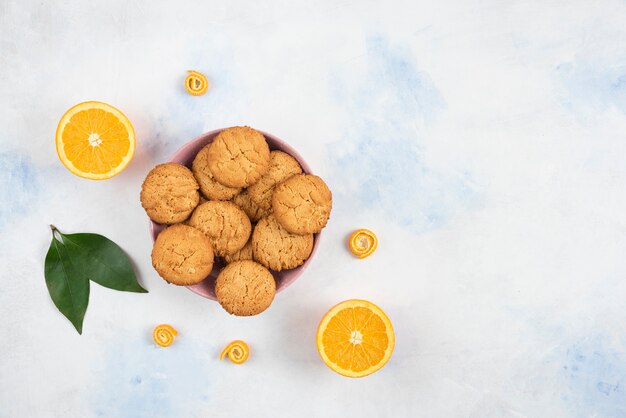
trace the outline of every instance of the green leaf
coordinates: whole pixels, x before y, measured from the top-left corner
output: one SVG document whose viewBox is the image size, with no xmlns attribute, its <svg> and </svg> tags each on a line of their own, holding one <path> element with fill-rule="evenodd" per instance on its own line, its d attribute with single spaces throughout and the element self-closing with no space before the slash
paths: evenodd
<svg viewBox="0 0 626 418">
<path fill-rule="evenodd" d="M 76 267 L 62 242 L 56 238 L 54 227 L 52 241 L 45 260 L 45 269 L 44 267 L 45 280 L 52 300 L 60 312 L 70 320 L 80 335 L 82 333 L 82 326 L 89 299 L 89 282 L 86 276 L 79 270 Z"/>
<path fill-rule="evenodd" d="M 77 269 L 89 279 L 105 287 L 116 290 L 143 293 L 148 292 L 139 285 L 130 260 L 121 248 L 112 241 L 101 235 L 89 233 L 77 233 L 75 234 L 61 234 L 69 255 Z"/>
</svg>

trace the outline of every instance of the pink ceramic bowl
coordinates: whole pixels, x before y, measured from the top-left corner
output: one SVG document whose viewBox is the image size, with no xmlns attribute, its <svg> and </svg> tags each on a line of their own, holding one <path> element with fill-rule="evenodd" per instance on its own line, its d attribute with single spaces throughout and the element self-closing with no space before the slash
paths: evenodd
<svg viewBox="0 0 626 418">
<path fill-rule="evenodd" d="M 169 161 L 180 163 L 190 168 L 193 160 L 198 152 L 206 145 L 212 142 L 215 137 L 223 129 L 218 129 L 204 134 L 187 143 L 174 154 Z M 283 290 L 296 280 L 304 271 L 313 258 L 319 243 L 320 233 L 314 235 L 314 243 L 312 253 L 302 266 L 291 270 L 286 270 L 279 272 L 271 271 L 276 281 L 276 291 L 279 292 Z M 213 300 L 217 300 L 214 292 L 215 280 L 220 270 L 224 266 L 216 260 L 214 267 L 210 275 L 203 281 L 196 285 L 186 287 L 197 294 Z M 290 146 L 286 143 L 273 135 L 260 131 L 264 135 L 271 150 L 280 150 L 289 154 L 297 160 L 305 173 L 310 174 L 311 169 L 301 156 Z M 166 226 L 150 221 L 150 231 L 153 241 Z"/>
</svg>

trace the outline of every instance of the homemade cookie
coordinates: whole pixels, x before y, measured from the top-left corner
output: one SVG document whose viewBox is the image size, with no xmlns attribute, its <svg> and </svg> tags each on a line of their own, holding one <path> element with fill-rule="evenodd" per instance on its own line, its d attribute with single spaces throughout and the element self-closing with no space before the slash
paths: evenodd
<svg viewBox="0 0 626 418">
<path fill-rule="evenodd" d="M 189 226 L 178 224 L 167 228 L 160 233 L 155 241 L 152 252 L 152 265 L 161 277 L 170 283 L 177 285 L 191 285 L 199 283 L 209 275 L 213 267 L 214 257 L 213 249 L 210 240 L 200 231 Z"/>
<path fill-rule="evenodd" d="M 230 313 L 239 316 L 249 316 L 256 315 L 262 312 L 270 306 L 274 298 L 276 289 L 275 281 L 271 273 L 265 268 L 256 262 L 248 260 L 236 261 L 227 265 L 220 273 L 215 284 L 215 293 L 218 301 L 225 310 Z"/>
<path fill-rule="evenodd" d="M 217 135 L 208 151 L 208 160 L 211 173 L 218 182 L 226 186 L 236 188 L 246 187 L 256 182 L 268 171 L 270 158 L 268 145 L 263 135 L 259 132 L 249 127 L 232 127 L 222 131 Z"/>
<path fill-rule="evenodd" d="M 260 220 L 256 226 L 252 235 L 252 247 L 254 259 L 266 267 L 273 270 L 278 271 L 285 269 L 292 269 L 301 265 L 308 259 L 312 251 L 314 241 L 313 234 L 299 235 L 290 233 L 278 223 L 274 216 L 270 216 Z"/>
<path fill-rule="evenodd" d="M 208 201 L 201 193 L 198 206 L 199 205 Z M 189 225 L 190 218 L 189 218 L 183 222 L 182 223 L 182 224 Z"/>
<path fill-rule="evenodd" d="M 268 172 L 259 180 L 254 184 L 248 187 L 248 192 L 252 201 L 258 205 L 262 210 L 267 211 L 271 210 L 272 200 L 272 193 L 276 185 L 296 174 L 302 173 L 302 169 L 297 161 L 293 157 L 286 153 L 281 151 L 270 151 L 270 164 Z"/>
<path fill-rule="evenodd" d="M 192 215 L 188 223 L 191 226 L 198 229 L 206 235 L 210 240 L 213 246 L 215 253 L 219 256 L 223 256 L 234 253 L 244 247 L 250 237 L 251 231 L 251 224 L 249 219 L 242 209 L 230 202 L 216 201 L 209 201 L 198 206 Z"/>
<path fill-rule="evenodd" d="M 271 208 L 267 210 L 261 209 L 257 204 L 253 202 L 247 190 L 246 189 L 232 199 L 232 202 L 241 208 L 246 214 L 252 222 L 256 222 L 260 219 L 270 214 L 271 212 Z"/>
<path fill-rule="evenodd" d="M 192 164 L 192 171 L 199 185 L 202 194 L 209 199 L 216 200 L 230 200 L 242 190 L 239 188 L 233 188 L 225 186 L 215 180 L 208 163 L 208 151 L 212 144 L 206 144 L 196 156 Z"/>
<path fill-rule="evenodd" d="M 295 234 L 301 234 L 316 233 L 326 226 L 332 207 L 332 194 L 322 179 L 318 176 L 306 174 L 295 175 L 276 186 L 272 198 L 272 207 L 274 215 L 280 224 L 288 231 Z"/>
<path fill-rule="evenodd" d="M 199 202 L 200 195 L 198 191 L 199 186 L 190 170 L 181 164 L 173 163 L 158 164 L 147 175 L 142 185 L 140 196 L 141 204 L 150 218 L 155 222 L 163 224 L 172 224 L 181 222 L 188 218 Z"/>
<path fill-rule="evenodd" d="M 243 248 L 231 254 L 226 254 L 223 258 L 226 263 L 231 263 L 235 261 L 249 260 L 253 260 L 252 243 L 250 239 Z"/>
</svg>

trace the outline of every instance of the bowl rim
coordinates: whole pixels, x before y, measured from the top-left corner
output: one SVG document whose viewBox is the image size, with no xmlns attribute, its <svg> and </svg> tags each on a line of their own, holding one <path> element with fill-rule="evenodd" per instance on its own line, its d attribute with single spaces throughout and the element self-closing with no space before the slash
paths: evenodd
<svg viewBox="0 0 626 418">
<path fill-rule="evenodd" d="M 280 284 L 276 288 L 276 293 L 279 293 L 286 289 L 302 275 L 314 257 L 317 251 L 321 237 L 321 231 L 313 234 L 314 238 L 313 247 L 311 253 L 302 265 L 290 270 L 285 270 L 278 272 L 270 270 L 275 279 L 278 275 L 281 277 Z M 297 160 L 305 174 L 313 174 L 311 167 L 295 149 L 285 141 L 270 133 L 256 129 L 259 132 L 265 137 L 271 150 L 277 149 L 287 153 Z M 190 149 L 197 147 L 199 142 L 207 141 L 202 147 L 212 142 L 217 135 L 226 128 L 215 129 L 204 133 L 190 140 L 177 149 L 169 158 L 166 162 L 173 162 L 180 163 L 180 155 L 185 155 L 190 153 Z M 201 296 L 211 300 L 217 301 L 213 289 L 207 289 L 203 283 L 211 278 L 214 273 L 216 266 L 210 275 L 201 282 L 195 285 L 183 286 L 191 291 Z M 149 231 L 153 244 L 160 231 L 168 225 L 159 224 L 148 218 L 149 224 Z M 184 165 L 190 168 L 190 163 Z M 283 280 L 282 276 L 287 276 Z"/>
</svg>

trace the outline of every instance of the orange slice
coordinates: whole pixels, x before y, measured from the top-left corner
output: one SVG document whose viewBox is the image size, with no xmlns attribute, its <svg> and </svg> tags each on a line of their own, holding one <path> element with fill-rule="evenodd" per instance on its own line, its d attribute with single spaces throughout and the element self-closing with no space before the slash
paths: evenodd
<svg viewBox="0 0 626 418">
<path fill-rule="evenodd" d="M 154 328 L 153 333 L 153 339 L 156 344 L 162 347 L 167 347 L 171 345 L 174 341 L 174 340 L 177 335 L 177 331 L 171 326 L 167 324 L 161 324 Z"/>
<path fill-rule="evenodd" d="M 239 340 L 235 340 L 230 343 L 225 347 L 220 356 L 220 360 L 222 360 L 227 356 L 232 363 L 238 364 L 242 364 L 248 359 L 249 355 L 249 348 L 247 344 L 243 341 Z"/>
<path fill-rule="evenodd" d="M 68 110 L 61 119 L 58 125 L 56 133 L 56 146 L 58 155 L 62 163 L 74 174 L 81 177 L 96 180 L 107 179 L 114 176 L 124 170 L 131 160 L 135 150 L 135 136 L 133 127 L 127 117 L 119 110 L 105 103 L 91 101 L 78 104 Z"/>
<path fill-rule="evenodd" d="M 353 254 L 360 258 L 365 258 L 372 254 L 376 249 L 378 244 L 378 240 L 376 235 L 372 231 L 365 229 L 361 229 L 354 231 L 349 240 L 349 247 Z"/>
<path fill-rule="evenodd" d="M 388 317 L 379 307 L 368 301 L 355 299 L 342 302 L 332 308 L 323 318 L 318 328 L 317 335 L 317 345 L 320 355 L 327 366 L 337 373 L 349 377 L 362 377 L 375 372 L 384 366 L 392 355 L 395 343 L 395 337 L 392 325 Z"/>
</svg>

